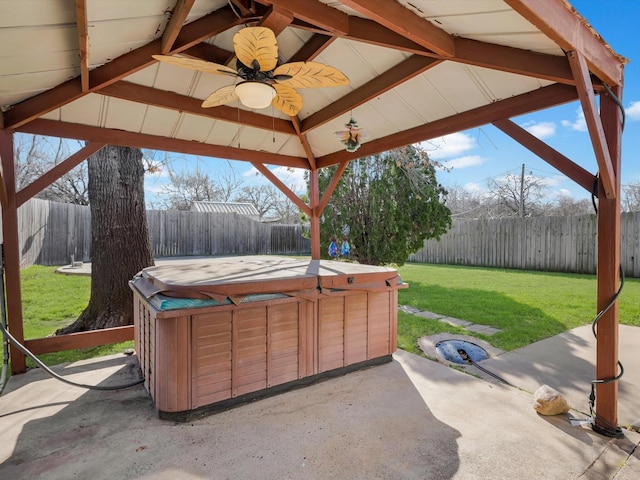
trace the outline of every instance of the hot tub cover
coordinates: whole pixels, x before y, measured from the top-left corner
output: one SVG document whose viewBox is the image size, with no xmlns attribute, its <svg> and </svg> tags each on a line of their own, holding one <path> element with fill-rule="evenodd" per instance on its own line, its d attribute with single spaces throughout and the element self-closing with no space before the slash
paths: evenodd
<svg viewBox="0 0 640 480">
<path fill-rule="evenodd" d="M 269 256 L 241 256 L 239 257 L 227 257 L 188 259 L 159 266 L 145 268 L 131 282 L 132 286 L 146 298 L 156 297 L 155 305 L 161 309 L 170 308 L 179 308 L 175 302 L 166 302 L 163 308 L 162 301 L 172 298 L 215 300 L 215 304 L 238 303 L 247 300 L 247 296 L 266 294 L 287 294 L 301 296 L 319 291 L 344 290 L 400 288 L 404 287 L 396 270 L 391 268 L 356 264 L 331 260 L 304 260 L 287 257 Z"/>
</svg>

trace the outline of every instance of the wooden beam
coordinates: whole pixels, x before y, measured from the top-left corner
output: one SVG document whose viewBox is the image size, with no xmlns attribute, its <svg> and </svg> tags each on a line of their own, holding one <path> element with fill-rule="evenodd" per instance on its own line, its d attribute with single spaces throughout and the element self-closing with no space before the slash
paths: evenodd
<svg viewBox="0 0 640 480">
<path fill-rule="evenodd" d="M 236 53 L 211 44 L 203 42 L 191 47 L 181 52 L 182 55 L 224 65 L 228 64 Z"/>
<path fill-rule="evenodd" d="M 600 313 L 613 299 L 619 287 L 620 276 L 621 219 L 620 194 L 621 142 L 622 129 L 620 109 L 611 97 L 604 95 L 600 97 L 600 114 L 612 161 L 615 195 L 611 198 L 605 197 L 601 181 L 598 206 L 597 229 L 597 309 Z M 618 374 L 619 307 L 617 300 L 613 305 L 600 319 L 597 324 L 596 357 L 596 379 L 603 380 L 615 378 Z M 594 430 L 609 432 L 617 428 L 618 381 L 607 383 L 596 383 L 596 416 Z M 614 87 L 613 91 L 618 98 L 622 99 L 622 87 Z"/>
<path fill-rule="evenodd" d="M 224 121 L 235 124 L 245 125 L 261 129 L 289 135 L 296 133 L 290 121 L 227 106 L 221 106 L 210 108 L 201 108 L 202 100 L 133 83 L 124 81 L 120 81 L 102 89 L 99 93 L 112 97 L 134 102 L 141 103 L 158 107 Z"/>
<path fill-rule="evenodd" d="M 319 34 L 315 34 L 286 62 L 297 62 L 301 61 L 305 62 L 314 60 L 319 55 L 336 39 L 336 37 Z"/>
<path fill-rule="evenodd" d="M 88 348 L 134 340 L 134 325 L 126 326 L 80 332 L 57 336 L 25 340 L 24 344 L 26 348 L 34 354 L 38 355 L 75 349 Z"/>
<path fill-rule="evenodd" d="M 308 163 L 305 158 L 288 156 L 274 153 L 208 144 L 204 143 L 125 131 L 42 119 L 37 119 L 21 127 L 19 131 L 25 133 L 53 136 L 60 138 L 69 138 L 93 142 L 179 153 L 234 160 L 265 163 L 288 167 L 308 169 Z"/>
<path fill-rule="evenodd" d="M 21 294 L 20 261 L 20 246 L 18 230 L 18 216 L 16 198 L 16 186 L 14 156 L 13 131 L 2 129 L 0 133 L 0 158 L 4 175 L 4 188 L 6 192 L 7 200 L 2 210 L 2 229 L 5 275 L 6 310 L 9 330 L 13 337 L 20 343 L 24 342 L 23 316 Z M 11 373 L 22 373 L 26 371 L 25 355 L 10 342 Z"/>
<path fill-rule="evenodd" d="M 8 200 L 5 175 L 4 175 L 1 157 L 3 151 L 0 146 L 0 212 L 5 208 L 6 208 L 8 204 Z M 2 137 L 0 137 L 0 141 L 2 141 Z"/>
<path fill-rule="evenodd" d="M 610 86 L 623 84 L 623 70 L 626 60 L 614 52 L 591 28 L 587 23 L 568 2 L 556 0 L 552 1 L 528 0 L 504 0 L 507 4 L 551 39 L 566 52 L 577 50 L 585 57 L 589 70 Z"/>
<path fill-rule="evenodd" d="M 332 195 L 349 163 L 348 161 L 344 161 L 339 164 L 330 181 L 327 187 L 323 193 L 318 205 L 317 210 L 317 215 L 321 216 Z"/>
<path fill-rule="evenodd" d="M 538 78 L 570 85 L 575 85 L 575 81 L 567 58 L 563 56 L 548 55 L 525 50 L 458 37 L 454 39 L 456 56 L 452 61 L 516 74 Z"/>
<path fill-rule="evenodd" d="M 18 206 L 23 204 L 81 163 L 106 145 L 102 143 L 89 143 L 78 151 L 62 162 L 56 165 L 50 170 L 16 193 L 16 201 Z"/>
<path fill-rule="evenodd" d="M 308 160 L 310 169 L 313 170 L 317 169 L 315 156 L 308 141 L 306 134 L 302 134 L 300 120 L 297 116 L 295 117 L 291 117 L 293 125 L 299 140 L 304 150 Z"/>
<path fill-rule="evenodd" d="M 150 56 L 161 53 L 161 40 L 159 39 L 123 55 L 100 67 L 96 68 L 90 72 L 90 87 L 88 92 L 83 92 L 79 78 L 75 78 L 16 105 L 4 114 L 5 128 L 12 128 L 16 129 L 26 123 L 67 104 L 83 96 L 87 93 L 96 91 L 157 62 Z M 182 29 L 171 53 L 177 53 L 187 49 L 207 38 L 215 35 L 242 22 L 226 7 L 189 24 Z"/>
<path fill-rule="evenodd" d="M 174 43 L 185 22 L 187 17 L 193 6 L 196 0 L 178 0 L 172 10 L 170 19 L 163 33 L 161 45 L 161 53 L 166 54 L 171 51 Z"/>
<path fill-rule="evenodd" d="M 270 0 L 267 2 L 260 2 L 277 6 L 292 12 L 295 17 L 314 25 L 318 26 L 327 31 L 336 34 L 345 34 L 348 32 L 349 20 L 349 15 L 316 0 L 297 0 L 294 2 L 290 0 Z"/>
<path fill-rule="evenodd" d="M 264 165 L 262 163 L 252 162 L 250 163 L 270 181 L 295 204 L 299 208 L 306 214 L 310 216 L 311 214 L 311 208 L 307 205 Z"/>
<path fill-rule="evenodd" d="M 276 5 L 271 5 L 267 12 L 263 17 L 260 23 L 261 26 L 268 28 L 273 31 L 274 35 L 277 37 L 284 29 L 290 25 L 293 20 L 293 14 L 290 12 Z"/>
<path fill-rule="evenodd" d="M 393 49 L 413 54 L 418 54 L 437 57 L 438 55 L 430 50 L 406 37 L 372 20 L 354 16 L 349 17 L 349 32 L 343 37 L 348 39 L 360 42 Z"/>
<path fill-rule="evenodd" d="M 413 78 L 442 62 L 438 60 L 414 55 L 379 75 L 375 80 L 367 83 L 343 96 L 338 102 L 334 102 L 308 117 L 302 123 L 302 131 L 305 133 L 351 110 Z"/>
<path fill-rule="evenodd" d="M 560 84 L 554 84 L 536 91 L 523 94 L 499 101 L 404 131 L 364 143 L 357 152 L 348 152 L 342 150 L 317 159 L 318 169 L 340 162 L 374 154 L 407 145 L 423 141 L 487 124 L 494 121 L 512 117 L 572 101 L 577 98 L 576 88 Z"/>
<path fill-rule="evenodd" d="M 507 118 L 502 120 L 494 121 L 493 125 L 515 140 L 558 170 L 570 178 L 586 190 L 591 193 L 594 185 L 595 176 L 528 132 Z"/>
<path fill-rule="evenodd" d="M 341 3 L 353 9 L 389 29 L 434 52 L 446 58 L 455 57 L 455 48 L 453 38 L 447 32 L 409 10 L 398 2 L 385 0 L 340 0 Z"/>
<path fill-rule="evenodd" d="M 86 5 L 86 0 L 75 0 L 76 27 L 77 31 L 79 50 L 80 72 L 81 86 L 82 92 L 87 92 L 89 89 L 89 44 L 88 25 Z"/>
<path fill-rule="evenodd" d="M 318 212 L 319 198 L 319 170 L 312 170 L 309 174 L 310 208 L 311 206 L 310 225 L 311 253 L 312 260 L 319 260 L 320 258 L 321 247 L 320 242 L 320 216 Z"/>
<path fill-rule="evenodd" d="M 576 83 L 576 87 L 594 150 L 604 191 L 607 198 L 615 198 L 616 193 L 615 188 L 616 179 L 609 150 L 603 128 L 601 120 L 598 114 L 598 109 L 596 105 L 594 92 L 585 58 L 578 51 L 572 51 L 567 54 Z"/>
</svg>

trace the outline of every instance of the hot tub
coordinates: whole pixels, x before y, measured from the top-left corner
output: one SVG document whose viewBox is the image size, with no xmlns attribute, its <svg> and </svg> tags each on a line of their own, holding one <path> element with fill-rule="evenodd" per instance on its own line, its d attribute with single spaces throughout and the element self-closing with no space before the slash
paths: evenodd
<svg viewBox="0 0 640 480">
<path fill-rule="evenodd" d="M 165 265 L 146 268 L 131 281 L 134 298 L 136 348 L 148 391 L 161 418 L 183 421 L 354 370 L 390 361 L 396 346 L 397 324 L 397 290 L 406 286 L 393 268 L 367 266 L 328 260 L 303 260 L 271 256 L 248 256 L 177 261 Z"/>
</svg>

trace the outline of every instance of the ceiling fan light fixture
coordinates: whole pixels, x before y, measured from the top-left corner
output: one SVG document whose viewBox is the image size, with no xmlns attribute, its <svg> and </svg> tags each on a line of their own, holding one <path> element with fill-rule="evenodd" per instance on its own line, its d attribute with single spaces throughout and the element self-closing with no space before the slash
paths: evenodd
<svg viewBox="0 0 640 480">
<path fill-rule="evenodd" d="M 271 103 L 276 94 L 276 90 L 270 85 L 265 83 L 253 81 L 244 81 L 235 86 L 235 92 L 243 104 L 244 105 L 250 108 L 260 109 L 268 107 Z"/>
</svg>

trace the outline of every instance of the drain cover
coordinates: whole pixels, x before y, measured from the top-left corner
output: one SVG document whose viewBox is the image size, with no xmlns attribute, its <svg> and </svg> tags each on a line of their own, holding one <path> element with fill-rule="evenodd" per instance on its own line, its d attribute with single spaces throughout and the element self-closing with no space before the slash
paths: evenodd
<svg viewBox="0 0 640 480">
<path fill-rule="evenodd" d="M 467 358 L 474 362 L 478 362 L 489 358 L 488 353 L 482 347 L 470 342 L 462 340 L 450 339 L 452 340 L 446 340 L 436 343 L 435 347 L 439 355 L 448 361 L 459 364 L 470 363 L 464 360 Z"/>
</svg>

